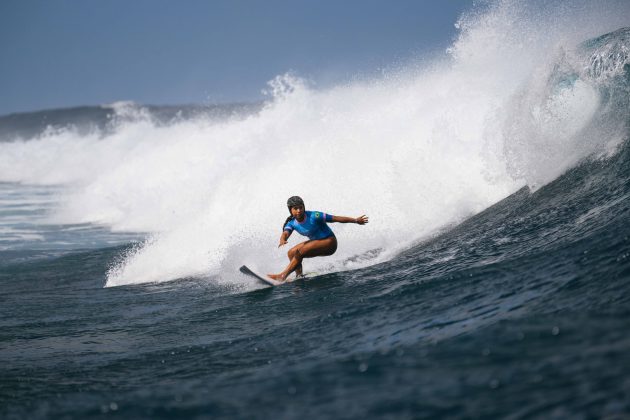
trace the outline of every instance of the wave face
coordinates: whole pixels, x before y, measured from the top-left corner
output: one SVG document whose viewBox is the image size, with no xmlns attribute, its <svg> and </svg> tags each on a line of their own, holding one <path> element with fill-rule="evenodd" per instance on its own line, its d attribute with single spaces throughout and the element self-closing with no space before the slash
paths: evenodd
<svg viewBox="0 0 630 420">
<path fill-rule="evenodd" d="M 314 417 L 385 418 L 622 418 L 629 413 L 630 300 L 630 32 L 628 2 L 599 4 L 499 2 L 485 5 L 460 19 L 460 33 L 446 57 L 410 64 L 380 77 L 320 91 L 287 74 L 270 83 L 270 101 L 258 107 L 159 119 L 154 109 L 126 103 L 105 107 L 115 116 L 86 130 L 63 121 L 28 138 L 5 138 L 0 143 L 0 245 L 0 417 L 95 417 L 114 412 L 124 417 L 295 418 L 307 412 Z M 332 225 L 341 243 L 334 257 L 306 260 L 305 270 L 331 273 L 277 288 L 261 288 L 237 273 L 242 262 L 278 271 L 286 263 L 284 251 L 274 249 L 286 214 L 285 199 L 297 193 L 304 197 L 309 208 L 345 215 L 370 214 L 369 226 Z"/>
</svg>

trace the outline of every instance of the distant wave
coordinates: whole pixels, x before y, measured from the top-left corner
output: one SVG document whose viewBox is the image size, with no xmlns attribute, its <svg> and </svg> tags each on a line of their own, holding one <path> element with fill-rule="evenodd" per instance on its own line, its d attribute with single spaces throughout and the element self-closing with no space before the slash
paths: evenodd
<svg viewBox="0 0 630 420">
<path fill-rule="evenodd" d="M 258 103 L 243 103 L 208 105 L 141 105 L 130 102 L 118 102 L 112 104 L 97 106 L 86 106 L 45 110 L 12 114 L 0 116 L 0 141 L 29 140 L 34 139 L 46 133 L 71 129 L 79 135 L 85 135 L 95 131 L 104 134 L 111 134 L 121 122 L 129 122 L 142 119 L 150 119 L 155 125 L 169 125 L 181 120 L 198 119 L 219 119 L 236 114 L 246 114 L 255 112 L 261 108 L 262 104 Z"/>
</svg>

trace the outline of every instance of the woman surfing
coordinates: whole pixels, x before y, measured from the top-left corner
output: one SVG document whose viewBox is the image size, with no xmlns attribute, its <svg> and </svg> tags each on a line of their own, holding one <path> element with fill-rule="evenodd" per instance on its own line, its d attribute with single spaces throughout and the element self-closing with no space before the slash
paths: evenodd
<svg viewBox="0 0 630 420">
<path fill-rule="evenodd" d="M 341 216 L 335 216 L 317 211 L 306 211 L 303 200 L 298 195 L 288 198 L 287 204 L 290 214 L 284 224 L 278 247 L 286 245 L 289 237 L 294 230 L 310 239 L 291 248 L 288 252 L 289 263 L 285 270 L 278 274 L 267 274 L 271 279 L 285 282 L 289 274 L 295 271 L 297 277 L 302 276 L 302 259 L 320 256 L 328 256 L 334 254 L 337 248 L 337 239 L 327 223 L 335 222 L 342 223 L 355 223 L 362 225 L 368 223 L 368 217 L 364 215 L 356 218 Z"/>
</svg>

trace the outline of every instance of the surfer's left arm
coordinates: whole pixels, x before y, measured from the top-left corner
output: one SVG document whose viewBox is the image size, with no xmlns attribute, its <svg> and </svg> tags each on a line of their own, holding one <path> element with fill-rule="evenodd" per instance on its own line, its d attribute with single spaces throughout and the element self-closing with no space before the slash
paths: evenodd
<svg viewBox="0 0 630 420">
<path fill-rule="evenodd" d="M 363 215 L 356 218 L 349 217 L 343 216 L 332 216 L 332 218 L 331 222 L 346 223 L 354 223 L 362 225 L 368 223 L 369 219 L 367 215 Z"/>
</svg>

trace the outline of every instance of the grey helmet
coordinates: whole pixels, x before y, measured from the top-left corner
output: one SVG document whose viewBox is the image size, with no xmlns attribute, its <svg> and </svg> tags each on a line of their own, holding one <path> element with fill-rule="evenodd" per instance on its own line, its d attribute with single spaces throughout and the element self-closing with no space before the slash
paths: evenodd
<svg viewBox="0 0 630 420">
<path fill-rule="evenodd" d="M 304 206 L 304 202 L 301 197 L 297 196 L 291 196 L 287 201 L 287 206 L 289 210 L 290 211 L 292 207 L 297 206 Z"/>
</svg>

